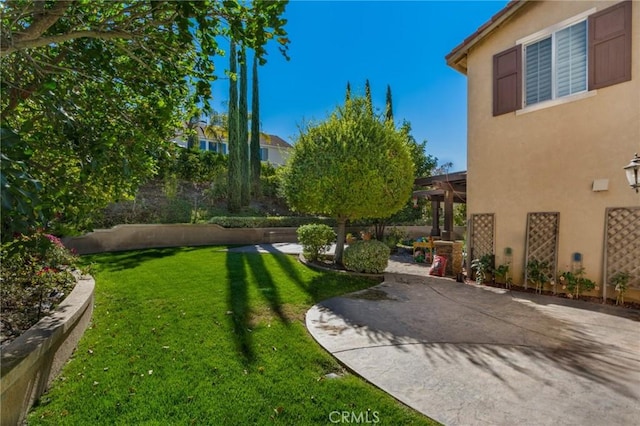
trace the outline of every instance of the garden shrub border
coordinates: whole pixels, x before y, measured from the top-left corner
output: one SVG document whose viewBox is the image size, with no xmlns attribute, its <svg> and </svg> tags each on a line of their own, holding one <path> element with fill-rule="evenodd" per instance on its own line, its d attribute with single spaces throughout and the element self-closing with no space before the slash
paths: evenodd
<svg viewBox="0 0 640 426">
<path fill-rule="evenodd" d="M 53 314 L 43 318 L 27 331 L 1 349 L 1 364 L 0 387 L 2 407 L 0 421 L 1 425 L 14 425 L 21 424 L 32 405 L 48 388 L 71 356 L 84 332 L 90 323 L 93 310 L 95 280 L 89 276 L 80 278 L 70 295 L 62 301 Z"/>
</svg>

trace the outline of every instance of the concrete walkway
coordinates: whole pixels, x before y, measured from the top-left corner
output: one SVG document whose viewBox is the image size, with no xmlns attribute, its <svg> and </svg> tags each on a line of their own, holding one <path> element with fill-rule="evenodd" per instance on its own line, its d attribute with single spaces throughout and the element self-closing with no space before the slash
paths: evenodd
<svg viewBox="0 0 640 426">
<path fill-rule="evenodd" d="M 385 282 L 373 288 L 319 303 L 307 311 L 306 322 L 309 332 L 321 345 L 354 372 L 413 408 L 446 425 L 640 425 L 640 311 L 459 283 L 446 278 L 426 277 L 426 268 L 394 257 L 385 273 Z"/>
<path fill-rule="evenodd" d="M 446 425 L 637 425 L 640 418 L 640 314 L 624 310 L 548 297 L 472 286 L 445 279 L 423 278 L 398 282 L 388 275 L 387 281 L 371 289 L 343 297 L 334 298 L 314 306 L 307 314 L 307 327 L 317 341 L 350 369 L 406 404 Z"/>
</svg>

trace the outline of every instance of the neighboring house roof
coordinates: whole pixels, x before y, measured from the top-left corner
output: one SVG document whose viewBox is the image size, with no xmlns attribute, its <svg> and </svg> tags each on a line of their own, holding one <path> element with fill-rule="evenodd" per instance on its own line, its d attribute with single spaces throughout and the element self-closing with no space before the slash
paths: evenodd
<svg viewBox="0 0 640 426">
<path fill-rule="evenodd" d="M 522 8 L 527 3 L 531 0 L 510 0 L 506 6 L 494 15 L 485 23 L 477 29 L 474 33 L 469 36 L 460 44 L 453 49 L 445 58 L 449 66 L 466 75 L 467 69 L 467 55 L 470 49 L 485 38 L 508 20 Z"/>
<path fill-rule="evenodd" d="M 278 136 L 269 134 L 268 136 L 269 140 L 265 140 L 264 135 L 261 135 L 261 144 L 271 145 L 275 147 L 284 148 L 292 148 L 292 145 L 288 143 Z"/>
<path fill-rule="evenodd" d="M 288 149 L 292 148 L 292 145 L 288 143 L 278 136 L 270 134 L 265 134 L 261 133 L 260 138 L 260 145 L 266 145 L 271 146 L 275 148 L 281 148 Z M 195 127 L 197 133 L 198 139 L 204 139 L 211 140 L 204 132 L 204 127 L 199 125 Z M 219 140 L 227 142 L 225 135 Z M 185 133 L 179 132 L 177 136 L 181 136 Z"/>
</svg>

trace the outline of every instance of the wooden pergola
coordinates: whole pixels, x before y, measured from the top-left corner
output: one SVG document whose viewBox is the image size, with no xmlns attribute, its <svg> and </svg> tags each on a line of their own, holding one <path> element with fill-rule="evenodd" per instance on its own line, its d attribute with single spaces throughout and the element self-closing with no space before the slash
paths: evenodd
<svg viewBox="0 0 640 426">
<path fill-rule="evenodd" d="M 424 189 L 413 191 L 413 197 L 422 197 L 430 200 L 432 204 L 433 218 L 431 236 L 439 236 L 444 240 L 453 240 L 453 203 L 466 203 L 466 195 L 467 171 L 458 172 L 414 179 L 414 185 L 424 187 Z M 444 229 L 440 231 L 439 222 L 439 211 L 441 203 L 444 203 Z"/>
</svg>

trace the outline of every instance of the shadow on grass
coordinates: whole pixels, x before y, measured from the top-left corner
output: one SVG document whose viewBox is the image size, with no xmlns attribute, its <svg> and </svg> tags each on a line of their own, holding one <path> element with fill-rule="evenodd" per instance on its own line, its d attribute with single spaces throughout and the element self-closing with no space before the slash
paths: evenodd
<svg viewBox="0 0 640 426">
<path fill-rule="evenodd" d="M 258 284 L 258 287 L 261 294 L 267 301 L 272 311 L 276 313 L 276 314 L 283 323 L 287 325 L 289 324 L 289 320 L 282 310 L 282 303 L 278 288 L 276 286 L 270 273 L 265 265 L 263 256 L 259 254 L 250 254 L 246 256 L 246 260 Z"/>
<path fill-rule="evenodd" d="M 307 293 L 307 285 L 304 280 L 299 271 L 296 267 L 298 262 L 296 257 L 290 255 L 282 254 L 274 254 L 273 257 L 279 265 L 281 269 L 289 278 L 293 282 L 300 288 Z"/>
<path fill-rule="evenodd" d="M 135 268 L 148 261 L 160 259 L 173 256 L 179 253 L 184 253 L 198 249 L 195 247 L 183 247 L 181 248 L 171 248 L 153 249 L 119 252 L 107 252 L 98 254 L 82 256 L 81 260 L 83 264 L 89 265 L 94 262 L 99 264 L 98 269 L 110 272 L 116 272 Z M 108 258 L 108 261 L 103 261 L 103 258 Z"/>
<path fill-rule="evenodd" d="M 255 362 L 255 353 L 253 349 L 251 332 L 249 330 L 249 317 L 250 313 L 249 302 L 247 277 L 245 267 L 246 255 L 243 253 L 237 253 L 227 252 L 226 257 L 226 264 L 228 285 L 229 289 L 228 294 L 228 301 L 229 315 L 232 321 L 234 336 L 237 348 L 242 356 L 245 363 L 249 364 Z"/>
</svg>

